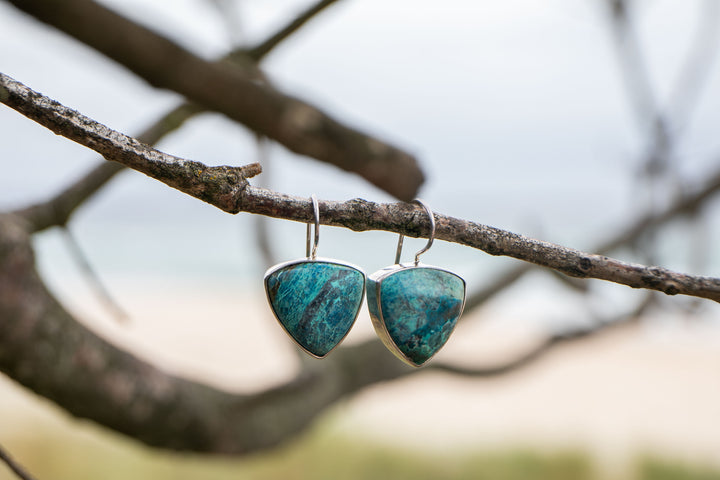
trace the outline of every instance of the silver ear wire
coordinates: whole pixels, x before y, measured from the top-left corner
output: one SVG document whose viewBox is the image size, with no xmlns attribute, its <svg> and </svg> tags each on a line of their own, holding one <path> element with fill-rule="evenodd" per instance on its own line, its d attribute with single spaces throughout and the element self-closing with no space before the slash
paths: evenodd
<svg viewBox="0 0 720 480">
<path fill-rule="evenodd" d="M 433 243 L 436 227 L 433 212 L 427 203 L 417 197 L 413 202 L 420 204 L 427 212 L 430 223 L 431 229 L 427 244 L 419 251 L 415 255 L 414 265 L 417 266 L 419 263 L 419 259 L 420 255 L 428 251 Z M 395 264 L 399 264 L 403 245 L 404 235 L 400 233 L 395 260 Z M 308 231 L 308 246 L 309 244 L 309 229 Z"/>
<path fill-rule="evenodd" d="M 320 218 L 318 201 L 316 195 L 312 193 L 311 198 L 314 215 L 314 238 L 311 250 L 311 230 L 312 224 L 307 222 L 306 239 L 306 257 L 312 260 L 316 259 L 319 240 L 319 234 Z"/>
</svg>

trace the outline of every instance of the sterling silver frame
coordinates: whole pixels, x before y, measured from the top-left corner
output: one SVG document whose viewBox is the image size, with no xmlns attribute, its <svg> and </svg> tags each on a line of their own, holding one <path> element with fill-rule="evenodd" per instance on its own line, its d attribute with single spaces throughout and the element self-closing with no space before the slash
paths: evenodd
<svg viewBox="0 0 720 480">
<path fill-rule="evenodd" d="M 359 267 L 351 263 L 333 259 L 321 257 L 311 258 L 304 257 L 299 259 L 288 261 L 275 265 L 267 270 L 264 276 L 263 281 L 266 297 L 273 313 L 273 315 L 283 329 L 298 347 L 311 356 L 320 359 L 325 357 L 339 346 L 347 336 L 352 328 L 354 326 L 365 298 L 365 294 L 367 281 L 365 272 Z M 348 267 L 358 271 L 362 276 L 363 280 L 362 291 L 360 302 L 360 307 L 357 311 L 349 329 L 333 348 L 324 355 L 320 356 L 313 353 L 308 350 L 295 339 L 280 320 L 270 299 L 267 282 L 268 277 L 275 272 L 286 267 L 304 263 L 326 263 Z"/>
<path fill-rule="evenodd" d="M 466 281 L 460 276 L 454 272 L 440 267 L 412 262 L 391 265 L 375 272 L 367 278 L 375 284 L 375 290 L 377 305 L 377 310 L 380 318 L 376 317 L 369 308 L 369 312 L 373 326 L 378 336 L 385 345 L 394 355 L 407 364 L 414 367 L 420 367 L 432 359 L 439 352 L 436 352 L 424 362 L 418 365 L 405 355 L 394 342 L 388 331 L 385 321 L 382 308 L 382 303 L 381 286 L 383 281 L 392 275 L 402 270 L 418 268 L 437 270 L 451 274 L 460 279 L 463 283 L 463 299 L 458 319 L 449 336 L 451 336 L 455 329 L 464 310 L 466 299 Z"/>
</svg>

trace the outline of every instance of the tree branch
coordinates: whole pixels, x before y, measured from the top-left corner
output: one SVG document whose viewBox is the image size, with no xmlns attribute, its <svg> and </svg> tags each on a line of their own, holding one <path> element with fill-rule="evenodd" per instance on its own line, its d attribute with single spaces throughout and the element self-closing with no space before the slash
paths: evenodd
<svg viewBox="0 0 720 480">
<path fill-rule="evenodd" d="M 339 0 L 322 0 L 313 4 L 303 11 L 275 33 L 267 39 L 245 52 L 250 58 L 259 59 L 265 56 L 287 38 L 298 30 L 310 20 L 326 8 L 337 2 Z"/>
<path fill-rule="evenodd" d="M 32 232 L 38 232 L 54 226 L 65 226 L 73 212 L 91 196 L 99 190 L 118 173 L 126 169 L 124 165 L 114 162 L 103 162 L 96 166 L 82 177 L 53 197 L 45 201 L 22 208 L 14 212 L 29 221 Z"/>
<path fill-rule="evenodd" d="M 0 101 L 55 132 L 95 150 L 110 160 L 119 162 L 230 213 L 246 212 L 303 222 L 312 221 L 310 201 L 248 185 L 246 179 L 260 172 L 258 164 L 241 167 L 208 167 L 201 163 L 182 159 L 159 152 L 76 112 L 36 92 L 0 73 Z M 720 279 L 682 274 L 662 268 L 627 263 L 601 255 L 586 253 L 488 226 L 436 213 L 436 238 L 480 249 L 492 255 L 508 256 L 553 269 L 574 277 L 602 279 L 636 288 L 652 289 L 671 295 L 682 294 L 720 301 Z M 357 231 L 384 230 L 415 237 L 429 235 L 429 223 L 418 209 L 408 204 L 380 204 L 358 199 L 345 202 L 322 202 L 320 206 L 322 224 L 341 226 Z"/>
<path fill-rule="evenodd" d="M 17 216 L 0 213 L 0 370 L 31 390 L 57 403 L 73 415 L 91 420 L 150 445 L 170 449 L 241 455 L 275 446 L 299 433 L 330 405 L 370 384 L 418 372 L 395 359 L 378 341 L 338 350 L 328 361 L 317 362 L 287 383 L 253 394 L 233 394 L 168 374 L 108 343 L 72 318 L 47 290 L 34 267 L 34 259 L 27 225 Z"/>
<path fill-rule="evenodd" d="M 393 146 L 344 125 L 318 109 L 302 101 L 285 95 L 268 85 L 256 81 L 252 74 L 222 62 L 212 62 L 200 58 L 167 39 L 115 13 L 91 0 L 68 0 L 61 2 L 49 0 L 7 0 L 19 9 L 83 42 L 121 64 L 155 86 L 176 91 L 194 102 L 224 114 L 253 130 L 279 142 L 292 151 L 333 164 L 345 170 L 357 173 L 380 188 L 403 200 L 411 200 L 415 195 L 424 178 L 414 157 Z"/>
<path fill-rule="evenodd" d="M 0 101 L 58 134 L 90 148 L 104 156 L 145 174 L 190 195 L 207 202 L 225 211 L 237 213 L 236 203 L 237 193 L 247 184 L 246 179 L 258 174 L 262 171 L 258 163 L 241 167 L 221 166 L 209 167 L 201 163 L 184 159 L 160 152 L 128 136 L 113 130 L 28 88 L 0 72 Z"/>
<path fill-rule="evenodd" d="M 0 359 L 0 369 L 37 393 L 51 399 L 75 415 L 88 418 L 154 446 L 202 452 L 243 454 L 276 445 L 301 431 L 334 402 L 371 384 L 418 372 L 395 360 L 377 340 L 339 349 L 329 360 L 311 363 L 292 381 L 256 394 L 235 395 L 165 373 L 102 340 L 74 320 L 47 291 L 34 268 L 29 233 L 35 229 L 42 215 L 31 208 L 14 215 L 0 215 Z M 257 167 L 212 167 L 160 153 L 29 90 L 18 96 L 17 87 L 25 87 L 2 75 L 0 79 L 0 100 L 44 125 L 101 153 L 109 160 L 119 162 L 232 213 L 244 211 L 305 222 L 311 219 L 309 201 L 249 186 L 245 179 L 260 172 Z M 701 293 L 705 287 L 717 301 L 719 280 L 682 275 L 662 269 L 631 265 L 601 256 L 591 255 L 482 225 L 437 214 L 438 238 L 479 248 L 494 255 L 509 255 L 575 276 L 600 278 L 604 275 L 652 284 L 643 288 L 667 289 L 666 293 L 682 293 L 675 284 Z M 322 202 L 322 223 L 361 230 L 380 229 L 415 236 L 426 235 L 429 227 L 423 215 L 409 205 L 383 204 L 355 200 L 348 202 Z M 594 334 L 610 325 L 600 324 L 593 328 L 553 335 L 537 348 L 507 364 L 480 369 L 433 364 L 429 367 L 450 373 L 473 376 L 492 376 L 513 371 L 532 362 L 558 345 Z M 65 222 L 74 208 L 123 167 L 116 163 L 106 163 L 94 170 L 91 180 L 74 185 L 51 204 L 64 212 Z M 697 208 L 714 190 L 687 200 L 684 208 Z M 657 215 L 635 224 L 640 229 L 672 217 Z M 187 103 L 177 118 L 184 118 L 203 109 Z M 509 286 L 520 274 L 515 270 L 496 284 Z M 168 128 L 157 123 L 148 135 L 160 135 Z M 615 237 L 614 242 L 630 242 L 628 235 Z"/>
<path fill-rule="evenodd" d="M 374 383 L 392 380 L 426 370 L 410 368 L 390 354 L 377 339 L 339 349 L 327 360 L 306 365 L 300 374 L 286 383 L 253 394 L 233 394 L 168 374 L 110 344 L 73 319 L 49 293 L 35 269 L 28 225 L 17 215 L 0 214 L 0 319 L 0 370 L 35 392 L 57 403 L 71 414 L 93 421 L 155 447 L 209 453 L 242 455 L 273 447 L 296 436 L 332 404 Z M 440 364 L 429 368 L 467 376 L 491 376 L 516 370 L 550 350 L 556 344 L 587 337 L 611 325 L 607 322 L 577 333 L 565 333 L 553 336 L 540 347 L 507 365 L 490 369 L 477 369 Z"/>
<path fill-rule="evenodd" d="M 91 288 L 100 302 L 107 310 L 110 315 L 117 321 L 121 323 L 128 321 L 129 316 L 126 312 L 114 298 L 90 263 L 85 253 L 74 235 L 68 227 L 64 225 L 61 229 L 67 250 L 73 258 L 75 262 L 79 267 L 88 284 Z"/>
<path fill-rule="evenodd" d="M 43 230 L 52 226 L 64 226 L 72 214 L 78 207 L 118 173 L 126 168 L 124 165 L 113 162 L 103 162 L 55 196 L 43 202 L 24 208 L 20 214 L 32 223 L 34 232 Z M 323 0 L 309 8 L 268 38 L 249 50 L 237 49 L 218 61 L 231 61 L 242 66 L 259 62 L 290 35 L 336 0 Z M 206 109 L 196 104 L 184 102 L 166 113 L 136 137 L 142 143 L 154 145 L 167 135 L 178 129 L 188 120 L 199 113 L 204 113 Z"/>
<path fill-rule="evenodd" d="M 649 213 L 637 219 L 632 223 L 592 249 L 599 254 L 606 255 L 624 246 L 631 246 L 639 241 L 646 232 L 669 222 L 683 215 L 693 215 L 713 196 L 720 192 L 720 169 L 710 176 L 704 185 L 694 191 L 689 191 L 680 196 L 671 204 L 662 211 Z M 493 283 L 469 294 L 466 301 L 465 309 L 470 310 L 479 306 L 498 293 L 513 284 L 537 266 L 530 264 L 521 264 L 498 275 Z"/>
<path fill-rule="evenodd" d="M 720 38 L 720 4 L 714 0 L 704 0 L 699 10 L 698 24 L 694 31 L 694 38 L 667 102 L 667 109 L 673 121 L 673 126 L 676 130 L 682 128 L 690 116 L 691 111 L 698 105 L 701 93 L 707 82 L 708 77 L 717 57 L 718 45 Z"/>
<path fill-rule="evenodd" d="M 35 478 L 28 473 L 20 464 L 16 462 L 4 448 L 0 444 L 0 461 L 4 462 L 8 467 L 16 476 L 22 480 L 35 480 Z"/>
<path fill-rule="evenodd" d="M 611 28 L 622 75 L 628 95 L 628 99 L 632 106 L 635 116 L 640 128 L 643 132 L 656 117 L 662 117 L 658 107 L 658 103 L 639 41 L 633 28 L 629 2 L 625 0 L 608 0 Z"/>
<path fill-rule="evenodd" d="M 655 300 L 654 294 L 650 294 L 631 311 L 618 315 L 613 318 L 604 320 L 596 319 L 591 326 L 567 330 L 552 334 L 536 345 L 525 352 L 510 360 L 499 364 L 482 367 L 470 367 L 438 362 L 432 363 L 426 368 L 467 377 L 477 377 L 490 378 L 508 374 L 525 367 L 533 363 L 557 348 L 557 347 L 590 337 L 614 327 L 622 326 L 637 320 Z"/>
</svg>

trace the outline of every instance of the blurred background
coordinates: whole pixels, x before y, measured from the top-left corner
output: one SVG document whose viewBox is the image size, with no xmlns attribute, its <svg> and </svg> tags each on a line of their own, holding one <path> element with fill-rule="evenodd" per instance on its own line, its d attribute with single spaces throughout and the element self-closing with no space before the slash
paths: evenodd
<svg viewBox="0 0 720 480">
<path fill-rule="evenodd" d="M 416 154 L 428 178 L 420 193 L 435 211 L 593 252 L 647 215 L 660 212 L 706 185 L 720 170 L 720 68 L 717 61 L 720 5 L 717 1 L 508 0 L 503 2 L 340 0 L 279 46 L 262 64 L 263 71 L 283 91 L 304 99 L 346 122 Z M 378 478 L 720 478 L 720 310 L 712 301 L 653 296 L 638 321 L 628 319 L 647 293 L 597 281 L 571 284 L 537 269 L 468 312 L 438 359 L 478 368 L 511 360 L 549 336 L 578 331 L 588 333 L 509 373 L 489 378 L 467 378 L 431 372 L 372 387 L 332 407 L 301 439 L 249 459 L 212 459 L 155 451 L 87 422 L 74 419 L 54 405 L 0 375 L 0 442 L 41 478 Z M 128 321 L 118 322 L 86 278 L 63 231 L 50 230 L 34 236 L 38 266 L 51 290 L 76 317 L 109 340 L 170 372 L 233 391 L 252 392 L 291 378 L 298 370 L 294 348 L 267 308 L 261 280 L 268 263 L 256 245 L 258 223 L 268 230 L 272 255 L 278 262 L 304 256 L 305 225 L 244 214 L 229 215 L 130 170 L 122 173 L 75 214 L 68 228 Z M 0 2 L 0 71 L 110 127 L 132 136 L 182 100 L 177 94 L 153 88 L 97 52 Z M 268 143 L 261 152 L 252 132 L 218 114 L 200 114 L 157 146 L 165 152 L 213 165 L 263 162 L 264 173 L 250 182 L 288 194 L 340 201 L 358 197 L 380 202 L 395 200 L 358 177 Z M 312 2 L 296 0 L 178 0 L 174 2 L 105 0 L 100 2 L 207 58 L 217 58 L 236 46 L 257 44 Z M 5 107 L 0 109 L 0 209 L 15 209 L 54 195 L 102 160 Z M 718 277 L 719 201 L 709 194 L 702 204 L 612 250 L 612 257 Z M 358 264 L 369 274 L 393 262 L 396 235 L 322 227 L 318 254 Z M 521 262 L 438 241 L 422 260 L 460 273 L 471 293 L 487 288 Z M 364 309 L 346 342 L 353 344 L 375 335 Z M 409 238 L 405 258 L 424 244 Z M 0 479 L 14 478 L 0 467 Z M 600 328 L 617 320 L 619 328 Z"/>
</svg>

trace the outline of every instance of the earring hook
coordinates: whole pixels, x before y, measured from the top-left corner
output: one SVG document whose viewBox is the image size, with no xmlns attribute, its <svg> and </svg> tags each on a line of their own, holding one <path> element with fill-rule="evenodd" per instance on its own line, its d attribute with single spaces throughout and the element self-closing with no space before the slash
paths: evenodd
<svg viewBox="0 0 720 480">
<path fill-rule="evenodd" d="M 316 260 L 317 251 L 319 240 L 319 233 L 320 217 L 318 201 L 316 195 L 313 193 L 310 198 L 312 202 L 314 217 L 314 240 L 312 244 L 312 251 L 311 248 L 311 223 L 307 223 L 306 238 L 306 257 L 312 260 Z"/>
<path fill-rule="evenodd" d="M 419 263 L 419 259 L 420 255 L 428 251 L 432 245 L 435 234 L 435 222 L 433 212 L 427 203 L 417 197 L 413 202 L 420 204 L 425 210 L 429 218 L 431 229 L 427 244 L 415 254 L 414 264 L 416 267 Z M 400 233 L 395 260 L 395 264 L 399 264 L 403 245 L 404 235 Z"/>
</svg>

